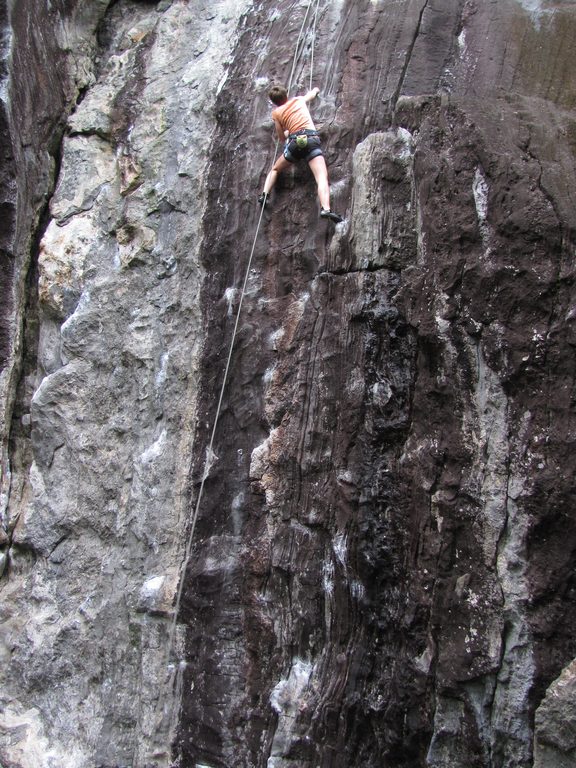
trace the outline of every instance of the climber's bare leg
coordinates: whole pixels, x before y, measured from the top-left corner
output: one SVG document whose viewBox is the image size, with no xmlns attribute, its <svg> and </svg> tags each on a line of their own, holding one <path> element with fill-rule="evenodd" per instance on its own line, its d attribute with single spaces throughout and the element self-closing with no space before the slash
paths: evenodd
<svg viewBox="0 0 576 768">
<path fill-rule="evenodd" d="M 267 176 L 264 185 L 264 193 L 268 195 L 277 181 L 279 173 L 285 170 L 291 166 L 291 163 L 286 160 L 282 154 L 276 161 Z"/>
<path fill-rule="evenodd" d="M 328 176 L 327 166 L 323 156 L 317 156 L 309 161 L 309 166 L 316 180 L 318 196 L 321 207 L 326 210 L 330 210 L 330 198 Z"/>
</svg>

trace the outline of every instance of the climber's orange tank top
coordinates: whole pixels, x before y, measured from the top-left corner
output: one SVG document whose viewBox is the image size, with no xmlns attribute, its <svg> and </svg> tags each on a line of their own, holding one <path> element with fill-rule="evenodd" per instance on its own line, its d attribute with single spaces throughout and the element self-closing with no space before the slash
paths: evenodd
<svg viewBox="0 0 576 768">
<path fill-rule="evenodd" d="M 293 97 L 284 104 L 272 111 L 272 117 L 276 119 L 280 124 L 283 130 L 288 130 L 291 135 L 305 129 L 315 130 L 315 126 L 308 109 L 307 104 L 302 97 Z"/>
</svg>

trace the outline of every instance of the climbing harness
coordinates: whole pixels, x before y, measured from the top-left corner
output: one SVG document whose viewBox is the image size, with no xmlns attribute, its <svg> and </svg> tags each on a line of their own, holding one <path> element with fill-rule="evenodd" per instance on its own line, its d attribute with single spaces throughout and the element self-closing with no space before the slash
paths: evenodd
<svg viewBox="0 0 576 768">
<path fill-rule="evenodd" d="M 304 129 L 294 134 L 290 134 L 287 139 L 287 143 L 291 141 L 295 141 L 298 148 L 303 149 L 307 148 L 308 144 L 308 137 L 318 137 L 319 135 L 317 130 L 308 129 Z"/>
<path fill-rule="evenodd" d="M 182 685 L 182 673 L 186 663 L 171 666 L 170 661 L 172 655 L 186 572 L 189 564 L 194 539 L 194 535 L 205 484 L 215 458 L 214 445 L 216 432 L 227 382 L 245 294 L 254 254 L 268 195 L 264 193 L 259 199 L 261 209 L 246 269 L 227 357 L 214 420 L 206 455 L 197 498 L 188 533 L 184 556 L 179 573 L 179 583 L 168 638 L 167 656 L 170 675 L 167 685 L 173 688 L 176 677 L 176 696 Z M 313 58 L 318 12 L 320 0 L 309 0 L 298 37 L 287 87 L 288 92 L 291 87 L 297 61 L 303 50 L 300 46 L 304 36 L 305 26 L 311 10 L 314 5 L 313 17 L 310 74 L 310 88 L 312 88 L 313 68 Z M 302 147 L 298 140 L 305 141 L 303 147 L 307 147 L 309 135 L 318 135 L 316 130 L 299 133 L 295 141 L 301 149 Z M 170 726 L 173 726 L 174 710 L 169 714 Z M 279 141 L 277 138 L 275 151 L 276 155 Z"/>
<path fill-rule="evenodd" d="M 286 160 L 293 163 L 303 159 L 309 161 L 315 157 L 323 155 L 320 140 L 317 135 L 308 135 L 304 132 L 299 134 L 295 134 L 288 138 L 284 147 L 283 155 Z"/>
</svg>

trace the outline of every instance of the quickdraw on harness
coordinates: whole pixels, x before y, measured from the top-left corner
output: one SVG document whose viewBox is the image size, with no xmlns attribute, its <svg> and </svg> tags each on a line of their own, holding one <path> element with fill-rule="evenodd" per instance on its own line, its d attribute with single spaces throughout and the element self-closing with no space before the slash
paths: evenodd
<svg viewBox="0 0 576 768">
<path fill-rule="evenodd" d="M 318 136 L 319 134 L 317 130 L 306 129 L 289 135 L 287 139 L 287 143 L 290 143 L 292 141 L 296 141 L 296 144 L 299 149 L 305 149 L 308 145 L 308 137 L 314 136 Z"/>
</svg>

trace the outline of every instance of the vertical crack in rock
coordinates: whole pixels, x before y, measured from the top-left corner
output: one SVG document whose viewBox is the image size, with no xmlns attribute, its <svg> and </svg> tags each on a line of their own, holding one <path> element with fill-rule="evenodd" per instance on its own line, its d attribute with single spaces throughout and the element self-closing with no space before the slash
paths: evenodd
<svg viewBox="0 0 576 768">
<path fill-rule="evenodd" d="M 416 43 L 421 31 L 424 14 L 428 6 L 429 0 L 425 0 L 418 13 L 417 21 L 413 32 L 413 36 L 406 50 L 401 72 L 392 101 L 393 108 L 395 108 L 399 97 L 402 92 L 403 86 L 406 80 L 408 69 L 409 68 Z"/>
</svg>

